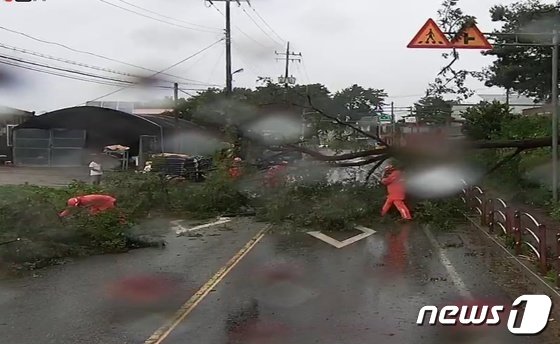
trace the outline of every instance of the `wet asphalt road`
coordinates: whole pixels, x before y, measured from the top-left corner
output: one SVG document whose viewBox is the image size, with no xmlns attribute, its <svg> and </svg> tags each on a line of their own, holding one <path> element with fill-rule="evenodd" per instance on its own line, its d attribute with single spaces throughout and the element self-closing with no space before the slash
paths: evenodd
<svg viewBox="0 0 560 344">
<path fill-rule="evenodd" d="M 379 224 L 374 235 L 344 248 L 337 249 L 305 233 L 287 234 L 269 233 L 250 251 L 161 343 L 209 343 L 213 344 L 366 343 L 475 343 L 475 339 L 488 343 L 557 343 L 547 332 L 539 337 L 513 337 L 504 327 L 491 330 L 471 329 L 466 333 L 478 334 L 471 338 L 453 328 L 419 326 L 415 324 L 420 307 L 431 304 L 440 305 L 457 303 L 467 293 L 478 299 L 490 300 L 498 304 L 510 304 L 520 291 L 505 287 L 514 276 L 503 275 L 500 266 L 492 274 L 487 261 L 492 258 L 467 238 L 473 233 L 433 235 L 442 249 L 442 257 L 422 228 L 401 224 Z M 234 230 L 206 229 L 204 238 L 169 237 L 169 247 L 164 250 L 142 250 L 123 255 L 96 257 L 39 272 L 39 276 L 0 283 L 0 333 L 3 343 L 143 343 L 158 328 L 247 242 L 264 226 L 246 220 L 236 220 L 227 226 Z M 153 274 L 167 279 L 152 281 L 152 288 L 129 287 L 133 282 L 122 282 L 125 277 L 140 277 Z M 344 234 L 338 233 L 337 239 L 345 239 Z"/>
<path fill-rule="evenodd" d="M 367 239 L 339 250 L 304 233 L 293 235 L 268 235 L 238 266 L 163 343 L 242 343 L 246 344 L 305 343 L 356 343 L 473 343 L 477 340 L 483 340 L 487 343 L 540 343 L 533 338 L 514 337 L 504 328 L 497 328 L 492 331 L 470 329 L 471 338 L 450 328 L 415 325 L 420 308 L 426 305 L 454 304 L 463 298 L 453 280 L 423 230 L 412 226 L 400 225 L 395 228 L 385 228 Z M 497 303 L 511 304 L 511 297 L 495 282 L 495 278 L 472 258 L 471 264 L 459 266 L 457 273 L 468 277 L 464 282 L 468 290 L 475 299 L 491 300 Z M 447 236 L 439 239 L 444 243 L 462 241 L 459 237 Z M 468 268 L 468 274 L 463 274 L 462 268 Z"/>
<path fill-rule="evenodd" d="M 185 300 L 193 294 L 254 235 L 262 228 L 264 224 L 254 224 L 241 219 L 224 226 L 208 229 L 203 237 L 178 237 L 168 229 L 166 238 L 169 245 L 164 249 L 145 249 L 132 251 L 126 254 L 98 256 L 76 261 L 68 264 L 37 271 L 36 275 L 9 281 L 0 281 L 0 343 L 19 344 L 67 344 L 100 343 L 106 344 L 143 343 L 153 331 L 169 318 Z"/>
</svg>

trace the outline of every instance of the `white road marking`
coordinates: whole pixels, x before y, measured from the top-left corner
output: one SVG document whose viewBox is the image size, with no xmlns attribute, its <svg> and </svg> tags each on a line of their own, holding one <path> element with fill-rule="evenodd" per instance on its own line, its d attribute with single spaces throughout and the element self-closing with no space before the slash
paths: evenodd
<svg viewBox="0 0 560 344">
<path fill-rule="evenodd" d="M 427 237 L 434 248 L 436 250 L 443 265 L 446 269 L 453 283 L 456 287 L 461 295 L 462 296 L 468 299 L 473 299 L 472 295 L 458 273 L 457 272 L 449 259 L 446 254 L 445 251 L 440 248 L 439 244 L 427 226 L 423 226 L 423 229 Z"/>
<path fill-rule="evenodd" d="M 179 223 L 184 220 L 175 220 L 170 223 L 175 226 L 173 228 L 176 232 L 178 236 L 179 235 L 189 232 L 197 230 L 214 226 L 230 222 L 233 219 L 229 218 L 219 218 L 217 221 L 189 228 L 184 227 Z"/>
<path fill-rule="evenodd" d="M 318 231 L 306 232 L 310 235 L 331 245 L 339 249 L 345 247 L 370 236 L 376 233 L 376 231 L 372 229 L 365 227 L 361 226 L 357 226 L 355 228 L 363 232 L 363 233 L 350 238 L 343 241 L 342 242 L 324 234 Z"/>
</svg>

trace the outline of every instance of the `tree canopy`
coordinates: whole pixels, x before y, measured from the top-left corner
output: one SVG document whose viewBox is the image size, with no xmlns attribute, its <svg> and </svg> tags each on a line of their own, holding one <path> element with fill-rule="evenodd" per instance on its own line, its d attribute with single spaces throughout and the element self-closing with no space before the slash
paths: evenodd
<svg viewBox="0 0 560 344">
<path fill-rule="evenodd" d="M 497 58 L 485 72 L 486 86 L 499 86 L 541 100 L 549 100 L 551 95 L 552 61 L 552 50 L 550 46 L 503 46 L 502 44 L 515 42 L 515 36 L 497 36 L 493 50 L 484 53 Z M 534 0 L 527 0 L 508 5 L 498 5 L 491 8 L 490 12 L 493 21 L 502 23 L 502 27 L 495 32 L 502 34 L 521 33 L 551 33 L 555 29 L 560 29 L 560 7 L 556 4 L 549 4 Z M 551 37 L 524 35 L 519 38 L 519 42 L 531 44 L 551 44 Z"/>
<path fill-rule="evenodd" d="M 440 125 L 448 123 L 452 117 L 452 110 L 454 102 L 446 100 L 439 95 L 435 96 L 426 96 L 422 98 L 414 105 L 416 114 L 420 123 L 433 124 Z"/>
</svg>

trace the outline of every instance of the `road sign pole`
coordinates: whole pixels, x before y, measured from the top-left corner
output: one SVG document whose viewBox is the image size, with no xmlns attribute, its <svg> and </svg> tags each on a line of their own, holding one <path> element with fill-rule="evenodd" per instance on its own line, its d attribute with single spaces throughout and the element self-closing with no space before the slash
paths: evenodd
<svg viewBox="0 0 560 344">
<path fill-rule="evenodd" d="M 558 202 L 558 69 L 559 47 L 559 34 L 557 30 L 554 30 L 553 35 L 552 77 L 552 143 L 552 181 L 553 201 Z"/>
</svg>

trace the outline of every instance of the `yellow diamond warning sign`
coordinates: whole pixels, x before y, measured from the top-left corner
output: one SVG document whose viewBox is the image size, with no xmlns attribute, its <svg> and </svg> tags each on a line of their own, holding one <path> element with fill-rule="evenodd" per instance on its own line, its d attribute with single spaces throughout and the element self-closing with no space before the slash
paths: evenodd
<svg viewBox="0 0 560 344">
<path fill-rule="evenodd" d="M 407 48 L 450 48 L 451 44 L 445 35 L 433 20 L 429 19 L 420 30 L 408 45 Z"/>
</svg>

